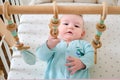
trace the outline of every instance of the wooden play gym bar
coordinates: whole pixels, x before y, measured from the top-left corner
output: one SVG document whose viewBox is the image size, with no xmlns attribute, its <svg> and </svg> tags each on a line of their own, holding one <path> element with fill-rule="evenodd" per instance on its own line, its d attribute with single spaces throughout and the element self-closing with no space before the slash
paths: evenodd
<svg viewBox="0 0 120 80">
<path fill-rule="evenodd" d="M 9 5 L 7 5 L 7 9 L 9 14 L 53 14 L 53 6 L 51 5 L 40 5 L 26 6 L 25 5 L 23 6 Z M 101 14 L 102 12 L 103 7 L 102 5 L 100 6 L 83 6 L 73 5 L 75 6 L 69 5 L 57 5 L 59 13 L 60 14 L 70 14 L 68 13 L 75 14 Z M 120 14 L 120 6 L 108 6 L 108 13 L 106 14 Z M 0 14 L 3 14 L 3 6 L 5 5 L 0 5 Z"/>
<path fill-rule="evenodd" d="M 95 38 L 92 42 L 92 44 L 95 50 L 95 65 L 97 62 L 97 48 L 99 48 L 103 45 L 102 44 L 100 40 L 101 35 L 104 30 L 105 32 L 106 27 L 104 23 L 104 19 L 105 20 L 107 15 L 110 14 L 120 14 L 120 6 L 107 6 L 106 3 L 103 3 L 103 6 L 102 4 L 98 6 L 85 6 L 73 5 L 75 6 L 69 5 L 56 5 L 56 2 L 54 2 L 54 6 L 50 5 L 35 5 L 31 6 L 33 5 L 29 6 L 18 6 L 14 5 L 14 6 L 9 4 L 9 2 L 6 2 L 2 5 L 0 5 L 0 14 L 3 14 L 7 20 L 10 20 L 10 15 L 13 14 L 54 14 L 53 21 L 52 20 L 50 26 L 49 24 L 50 29 L 54 29 L 55 30 L 51 30 L 50 33 L 53 36 L 57 38 L 58 32 L 54 32 L 57 30 L 57 27 L 59 23 L 58 17 L 58 13 L 61 14 L 100 14 L 101 16 L 100 23 L 97 24 L 96 29 L 97 27 L 97 32 L 95 36 Z M 18 47 L 21 49 L 30 48 L 28 47 Z M 18 38 L 15 39 L 19 40 Z M 22 45 L 21 43 L 20 46 Z M 54 28 L 51 28 L 52 27 Z"/>
</svg>

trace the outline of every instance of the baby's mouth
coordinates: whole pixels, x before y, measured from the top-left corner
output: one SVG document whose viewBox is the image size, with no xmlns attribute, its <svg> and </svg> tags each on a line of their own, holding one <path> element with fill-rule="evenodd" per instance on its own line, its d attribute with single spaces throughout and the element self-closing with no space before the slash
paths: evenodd
<svg viewBox="0 0 120 80">
<path fill-rule="evenodd" d="M 67 34 L 72 34 L 70 35 L 74 34 L 70 31 L 68 31 Z"/>
</svg>

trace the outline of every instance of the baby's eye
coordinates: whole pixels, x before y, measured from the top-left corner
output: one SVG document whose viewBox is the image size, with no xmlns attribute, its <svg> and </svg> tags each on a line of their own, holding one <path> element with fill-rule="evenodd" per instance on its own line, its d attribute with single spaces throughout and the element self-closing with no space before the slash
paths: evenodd
<svg viewBox="0 0 120 80">
<path fill-rule="evenodd" d="M 63 25 L 68 25 L 68 23 L 63 23 Z"/>
<path fill-rule="evenodd" d="M 80 26 L 76 25 L 75 26 L 76 28 L 80 28 Z"/>
</svg>

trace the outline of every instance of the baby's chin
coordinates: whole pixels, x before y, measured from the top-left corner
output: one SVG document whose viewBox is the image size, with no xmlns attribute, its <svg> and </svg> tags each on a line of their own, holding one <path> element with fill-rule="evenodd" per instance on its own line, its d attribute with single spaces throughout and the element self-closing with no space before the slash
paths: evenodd
<svg viewBox="0 0 120 80">
<path fill-rule="evenodd" d="M 63 37 L 62 39 L 67 42 L 70 42 L 74 40 L 73 38 L 69 37 Z"/>
<path fill-rule="evenodd" d="M 59 36 L 57 37 L 67 42 L 72 42 L 70 41 L 76 40 L 76 37 L 70 36 Z"/>
<path fill-rule="evenodd" d="M 62 37 L 61 39 L 67 42 L 70 42 L 74 40 L 78 40 L 82 38 L 72 37 Z"/>
</svg>

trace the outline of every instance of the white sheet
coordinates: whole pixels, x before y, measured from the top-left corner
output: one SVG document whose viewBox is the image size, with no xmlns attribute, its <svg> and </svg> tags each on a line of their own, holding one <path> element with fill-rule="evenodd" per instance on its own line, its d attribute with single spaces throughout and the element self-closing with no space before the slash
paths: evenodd
<svg viewBox="0 0 120 80">
<path fill-rule="evenodd" d="M 107 29 L 103 34 L 101 37 L 102 45 L 103 43 L 102 48 L 98 49 L 98 60 L 97 64 L 93 66 L 90 70 L 91 74 L 91 78 L 101 78 L 106 79 L 106 78 L 110 79 L 115 78 L 120 78 L 120 57 L 119 59 L 120 53 L 119 55 L 120 49 L 119 50 L 120 46 L 120 27 L 119 22 L 120 24 L 120 15 L 108 15 L 107 18 L 105 22 L 107 27 Z M 31 49 L 29 50 L 32 51 L 34 53 L 37 46 L 42 44 L 47 38 L 49 34 L 49 29 L 48 25 L 50 20 L 52 16 L 50 15 L 23 15 L 21 18 L 21 20 L 20 24 L 18 28 L 19 32 L 20 41 L 25 43 L 26 45 L 30 45 Z M 13 58 L 11 62 L 11 69 L 9 73 L 8 79 L 12 80 L 13 79 L 22 79 L 20 80 L 27 79 L 32 79 L 30 80 L 37 79 L 42 79 L 44 74 L 44 70 L 46 66 L 46 65 L 44 62 L 40 61 L 38 61 L 38 59 L 36 64 L 32 66 L 25 63 L 23 61 L 19 52 L 14 52 L 14 54 Z M 86 30 L 86 34 L 85 39 L 91 42 L 96 32 L 96 23 L 99 22 L 100 16 L 101 15 L 84 15 L 85 25 Z"/>
</svg>

